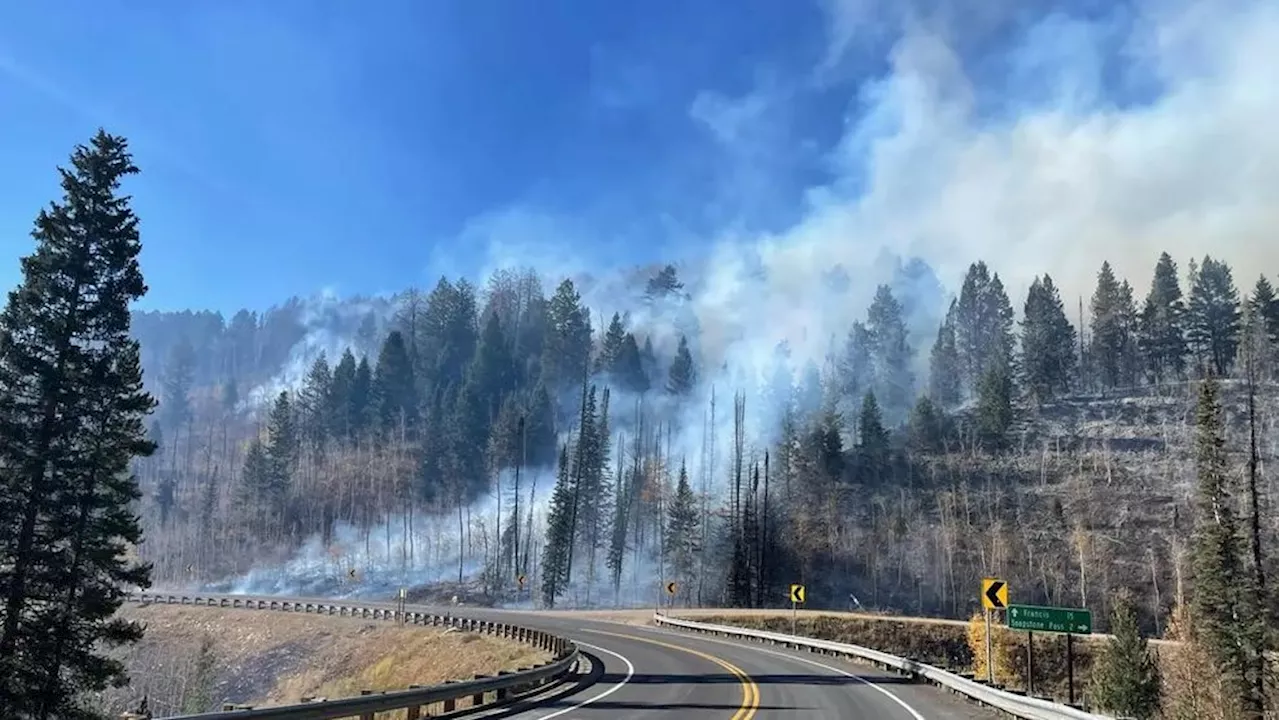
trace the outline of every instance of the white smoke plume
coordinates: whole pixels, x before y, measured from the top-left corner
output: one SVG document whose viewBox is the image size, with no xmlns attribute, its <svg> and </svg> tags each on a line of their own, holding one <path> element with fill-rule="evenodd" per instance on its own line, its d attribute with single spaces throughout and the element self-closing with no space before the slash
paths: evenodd
<svg viewBox="0 0 1280 720">
<path fill-rule="evenodd" d="M 1261 273 L 1274 280 L 1280 260 L 1280 142 L 1280 64 L 1277 60 L 1277 5 L 1259 0 L 1144 0 L 1087 18 L 1053 10 L 1003 40 L 1006 51 L 986 65 L 1000 68 L 994 84 L 964 61 L 976 45 L 1008 28 L 1024 4 L 967 0 L 899 4 L 894 11 L 863 0 L 827 1 L 830 43 L 809 83 L 837 74 L 841 58 L 863 40 L 864 28 L 895 35 L 884 75 L 867 79 L 849 99 L 848 129 L 828 157 L 836 179 L 809 190 L 802 218 L 785 231 L 756 235 L 726 230 L 703 257 L 685 258 L 680 270 L 690 296 L 686 311 L 698 328 L 698 397 L 684 408 L 672 454 L 698 464 L 703 420 L 713 386 L 717 394 L 720 457 L 711 477 L 724 484 L 734 388 L 751 389 L 785 339 L 795 369 L 824 364 L 833 341 L 842 342 L 851 322 L 862 317 L 878 283 L 891 281 L 899 258 L 923 257 L 947 290 L 955 293 L 968 263 L 984 259 L 1002 278 L 1017 311 L 1033 276 L 1049 272 L 1061 289 L 1073 321 L 1077 297 L 1089 301 L 1100 262 L 1106 260 L 1144 296 L 1158 253 L 1168 250 L 1184 271 L 1189 260 L 1211 255 L 1232 265 L 1243 293 Z M 606 281 L 615 269 L 592 267 L 572 250 L 579 243 L 616 242 L 614 236 L 520 205 L 477 219 L 458 241 L 488 244 L 488 257 L 475 272 L 444 265 L 435 271 L 470 274 L 478 283 L 498 267 L 533 266 L 553 284 L 565 276 L 593 278 L 581 286 L 597 326 L 615 310 L 631 312 L 631 325 L 669 359 L 676 334 L 669 318 L 649 315 L 637 297 L 625 297 Z M 768 86 L 737 100 L 699 104 L 695 117 L 715 131 L 717 107 L 739 123 L 787 96 Z M 918 282 L 924 302 L 912 322 L 917 353 L 927 353 L 931 323 L 945 308 L 946 298 L 928 278 L 898 278 L 900 295 Z M 753 147 L 756 134 L 719 133 L 730 149 L 750 158 L 779 149 Z M 1130 98 L 1117 99 L 1106 79 L 1117 74 L 1131 80 Z M 759 393 L 749 392 L 748 405 L 759 417 L 771 414 Z M 635 399 L 614 394 L 613 408 L 624 417 Z M 991 112 L 982 99 L 998 93 L 1001 112 Z"/>
<path fill-rule="evenodd" d="M 373 340 L 379 341 L 392 319 L 395 309 L 392 296 L 365 298 L 343 298 L 331 289 L 326 289 L 313 296 L 300 300 L 301 322 L 305 330 L 305 336 L 290 349 L 290 356 L 283 369 L 268 381 L 250 389 L 243 402 L 244 409 L 259 408 L 270 403 L 281 391 L 297 388 L 302 384 L 315 361 L 323 354 L 332 369 L 346 349 L 351 348 L 355 353 L 369 352 L 375 349 L 358 347 L 358 334 L 363 322 L 372 317 L 375 329 Z"/>
</svg>

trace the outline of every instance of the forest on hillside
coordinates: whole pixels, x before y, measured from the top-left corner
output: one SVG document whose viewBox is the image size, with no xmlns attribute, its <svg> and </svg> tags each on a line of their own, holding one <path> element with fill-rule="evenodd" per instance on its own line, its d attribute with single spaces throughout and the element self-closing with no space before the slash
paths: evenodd
<svg viewBox="0 0 1280 720">
<path fill-rule="evenodd" d="M 302 316 L 316 311 L 296 300 L 265 314 L 134 313 L 149 382 L 162 400 L 150 432 L 162 451 L 140 463 L 148 537 L 141 550 L 163 582 L 212 582 L 266 567 L 323 576 L 319 588 L 345 592 L 354 576 L 409 582 L 450 578 L 485 600 L 569 606 L 654 603 L 661 578 L 679 582 L 678 604 L 781 607 L 787 583 L 804 582 L 813 607 L 858 607 L 963 617 L 975 606 L 977 578 L 994 573 L 1010 580 L 1017 601 L 1080 605 L 1105 613 L 1111 591 L 1126 586 L 1140 598 L 1144 625 L 1157 631 L 1183 591 L 1194 469 L 1189 446 L 1195 379 L 1224 377 L 1231 454 L 1249 483 L 1255 516 L 1275 509 L 1277 292 L 1264 276 L 1241 292 L 1229 267 L 1207 256 L 1180 273 L 1168 254 L 1159 256 L 1145 298 L 1103 262 L 1092 297 L 1074 325 L 1051 277 L 1039 276 L 1023 299 L 1020 321 L 998 275 L 975 261 L 937 323 L 924 332 L 911 283 L 886 284 L 822 362 L 794 362 L 785 343 L 753 374 L 709 366 L 687 291 L 674 265 L 648 274 L 635 310 L 597 323 L 571 278 L 547 290 L 533 270 L 501 270 L 483 286 L 442 278 L 433 290 L 327 306 L 327 351 L 315 354 L 305 372 L 287 371 L 311 337 Z M 1274 594 L 1275 529 L 1264 524 L 1269 586 Z M 655 351 L 655 338 L 675 328 L 674 351 Z M 253 387 L 262 405 L 241 396 Z"/>
</svg>

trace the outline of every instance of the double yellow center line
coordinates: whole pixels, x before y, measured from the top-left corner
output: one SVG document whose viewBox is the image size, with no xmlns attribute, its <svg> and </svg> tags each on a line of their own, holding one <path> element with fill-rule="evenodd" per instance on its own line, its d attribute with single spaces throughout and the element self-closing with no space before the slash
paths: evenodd
<svg viewBox="0 0 1280 720">
<path fill-rule="evenodd" d="M 760 701 L 759 687 L 745 671 L 733 664 L 716 656 L 691 648 L 633 635 L 607 632 L 593 629 L 591 633 L 609 636 L 646 643 L 690 654 L 709 661 L 725 669 L 737 678 L 742 687 L 742 699 L 740 707 L 729 720 L 751 720 L 759 709 Z"/>
</svg>

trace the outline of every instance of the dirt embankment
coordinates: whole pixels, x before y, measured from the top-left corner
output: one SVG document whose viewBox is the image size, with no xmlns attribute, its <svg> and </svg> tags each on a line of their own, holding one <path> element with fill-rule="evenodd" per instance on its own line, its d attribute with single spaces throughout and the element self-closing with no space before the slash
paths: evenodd
<svg viewBox="0 0 1280 720">
<path fill-rule="evenodd" d="M 449 629 L 411 627 L 381 621 L 252 610 L 155 606 L 122 608 L 122 616 L 145 623 L 148 630 L 140 643 L 117 652 L 132 678 L 130 687 L 108 691 L 101 699 L 104 710 L 113 714 L 135 707 L 144 694 L 157 716 L 217 710 L 226 702 L 266 705 L 297 702 L 304 696 L 340 697 L 359 694 L 361 690 L 403 689 L 412 684 L 431 684 L 533 665 L 550 659 L 547 654 L 515 641 Z"/>
</svg>

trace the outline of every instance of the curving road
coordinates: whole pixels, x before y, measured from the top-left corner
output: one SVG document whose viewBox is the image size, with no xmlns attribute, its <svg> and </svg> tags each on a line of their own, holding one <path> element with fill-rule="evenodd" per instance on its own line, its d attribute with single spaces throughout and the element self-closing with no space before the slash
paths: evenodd
<svg viewBox="0 0 1280 720">
<path fill-rule="evenodd" d="M 568 612 L 544 612 L 410 605 L 407 610 L 507 622 L 549 631 L 573 639 L 590 661 L 575 678 L 541 696 L 496 709 L 467 715 L 474 718 L 510 718 L 514 720 L 747 720 L 771 718 L 827 718 L 843 720 L 994 720 L 999 715 L 926 684 L 918 684 L 893 673 L 833 657 L 650 626 L 588 619 Z M 237 596 L 246 599 L 333 602 L 327 599 Z M 395 609 L 393 603 L 361 601 L 362 606 Z"/>
<path fill-rule="evenodd" d="M 846 720 L 991 720 L 997 715 L 929 685 L 916 684 L 895 674 L 831 657 L 654 627 L 588 620 L 570 614 L 448 608 L 452 614 L 510 622 L 551 631 L 572 638 L 593 663 L 586 677 L 539 703 L 504 708 L 482 716 L 518 720 L 626 720 L 690 720 L 774 718 L 828 718 Z"/>
</svg>

